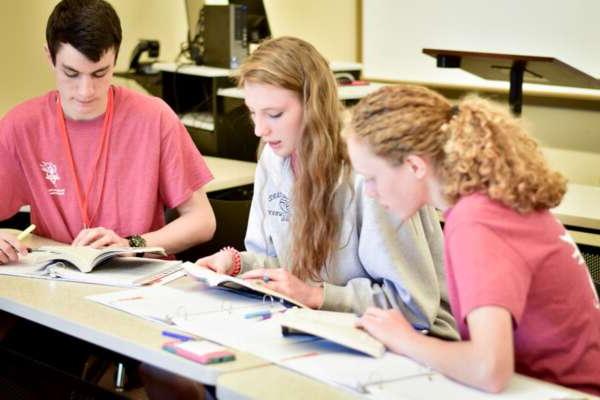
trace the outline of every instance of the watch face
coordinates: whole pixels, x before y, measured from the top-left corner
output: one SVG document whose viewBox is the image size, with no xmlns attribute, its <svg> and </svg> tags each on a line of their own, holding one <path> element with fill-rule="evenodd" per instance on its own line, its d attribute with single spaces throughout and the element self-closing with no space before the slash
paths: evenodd
<svg viewBox="0 0 600 400">
<path fill-rule="evenodd" d="M 145 239 L 138 235 L 133 235 L 128 238 L 129 240 L 129 245 L 132 247 L 137 247 L 135 248 L 141 247 L 145 247 L 146 241 L 145 243 Z"/>
</svg>

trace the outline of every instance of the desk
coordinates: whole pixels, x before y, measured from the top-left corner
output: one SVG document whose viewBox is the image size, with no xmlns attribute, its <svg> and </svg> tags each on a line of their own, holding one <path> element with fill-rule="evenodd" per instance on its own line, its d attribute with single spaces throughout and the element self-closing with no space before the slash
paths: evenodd
<svg viewBox="0 0 600 400">
<path fill-rule="evenodd" d="M 163 72 L 174 72 L 182 74 L 209 77 L 228 77 L 235 73 L 235 70 L 213 67 L 202 65 L 187 64 L 165 63 L 160 62 L 152 64 L 153 69 Z M 353 62 L 341 61 L 330 61 L 330 67 L 333 72 L 341 72 L 360 71 L 362 68 L 362 64 Z"/>
<path fill-rule="evenodd" d="M 569 183 L 567 191 L 560 205 L 551 211 L 561 220 L 564 225 L 575 227 L 586 228 L 600 231 L 600 186 L 593 186 Z"/>
<path fill-rule="evenodd" d="M 0 309 L 5 311 L 113 351 L 206 384 L 215 385 L 219 376 L 223 373 L 266 365 L 266 361 L 246 353 L 236 352 L 236 361 L 206 366 L 195 363 L 161 350 L 161 346 L 166 340 L 161 334 L 164 327 L 160 324 L 149 321 L 115 310 L 85 299 L 85 296 L 123 289 L 104 286 L 7 276 L 2 275 L 0 279 Z M 197 284 L 188 278 L 182 278 L 170 284 L 176 287 L 187 287 Z"/>
<path fill-rule="evenodd" d="M 235 160 L 217 157 L 203 156 L 214 177 L 205 187 L 206 193 L 252 184 L 254 180 L 255 171 L 257 163 L 252 162 Z"/>
<path fill-rule="evenodd" d="M 283 398 L 292 400 L 315 399 L 329 399 L 334 400 L 363 398 L 359 394 L 331 386 L 275 365 L 269 365 L 246 370 L 223 374 L 217 379 L 217 398 L 224 400 L 243 400 L 248 399 L 277 400 Z M 440 393 L 440 388 L 430 389 L 421 387 L 421 391 L 402 398 L 393 397 L 397 400 L 461 399 L 466 398 L 471 400 L 516 399 L 579 399 L 593 399 L 591 395 L 522 375 L 515 375 L 515 379 L 509 388 L 510 394 L 498 395 L 470 390 L 468 394 L 462 393 L 461 397 L 456 398 L 456 393 Z M 528 390 L 537 392 L 529 394 Z M 449 389 L 454 389 L 452 383 Z"/>
<path fill-rule="evenodd" d="M 354 100 L 358 100 L 375 91 L 387 85 L 379 83 L 370 83 L 366 85 L 359 85 L 355 86 L 349 85 L 338 86 L 338 93 L 339 99 L 343 101 Z M 237 99 L 244 99 L 244 94 L 243 89 L 236 87 L 229 88 L 220 88 L 217 93 L 219 96 Z"/>
<path fill-rule="evenodd" d="M 161 96 L 181 118 L 195 144 L 204 154 L 250 161 L 256 160 L 256 152 L 258 145 L 258 140 L 255 136 L 244 105 L 238 102 L 235 106 L 227 110 L 219 105 L 218 90 L 236 85 L 233 77 L 235 70 L 211 67 L 202 65 L 167 63 L 155 63 L 152 68 L 161 73 Z M 330 62 L 330 69 L 335 73 L 342 73 L 351 75 L 353 79 L 358 79 L 363 65 L 352 62 Z"/>
<path fill-rule="evenodd" d="M 290 400 L 319 399 L 337 400 L 348 399 L 360 399 L 359 395 L 343 389 L 332 386 L 320 381 L 315 380 L 278 366 L 271 365 L 244 371 L 239 371 L 234 373 L 221 375 L 217 380 L 216 394 L 218 399 L 227 400 L 239 400 L 252 399 L 275 400 L 283 399 Z"/>
</svg>

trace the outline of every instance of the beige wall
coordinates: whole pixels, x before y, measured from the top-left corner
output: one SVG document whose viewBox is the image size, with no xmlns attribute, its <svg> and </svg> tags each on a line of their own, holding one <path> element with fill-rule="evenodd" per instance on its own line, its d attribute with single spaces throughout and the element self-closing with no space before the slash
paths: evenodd
<svg viewBox="0 0 600 400">
<path fill-rule="evenodd" d="M 4 60 L 0 64 L 0 115 L 25 98 L 38 95 L 53 88 L 53 80 L 42 49 L 46 19 L 57 0 L 17 0 L 0 2 L 0 50 Z M 310 41 L 330 60 L 357 60 L 358 54 L 359 15 L 358 0 L 264 0 L 274 36 L 295 35 Z M 552 148 L 548 153 L 553 165 L 565 173 L 572 181 L 600 185 L 600 112 L 556 107 L 529 106 L 525 103 L 523 116 L 531 122 L 533 134 L 546 146 Z M 140 38 L 155 38 L 161 41 L 161 60 L 173 61 L 179 50 L 179 44 L 185 39 L 187 27 L 183 0 L 110 0 L 121 17 L 124 33 L 124 39 L 117 67 L 122 70 L 126 68 L 131 50 Z"/>
<path fill-rule="evenodd" d="M 53 79 L 43 51 L 46 20 L 57 0 L 8 0 L 0 2 L 0 50 L 4 60 L 0 64 L 0 116 L 16 104 L 53 88 Z M 357 25 L 356 0 L 266 0 L 265 5 L 272 24 L 274 35 L 296 35 L 312 42 L 330 59 L 356 61 Z M 187 22 L 183 0 L 109 0 L 118 12 L 122 22 L 124 38 L 117 66 L 121 71 L 127 67 L 130 53 L 140 38 L 159 38 L 161 45 L 161 60 L 173 61 L 179 51 L 180 45 L 186 38 Z"/>
<path fill-rule="evenodd" d="M 290 35 L 300 37 L 312 43 L 330 60 L 357 61 L 358 25 L 358 0 L 264 0 L 265 6 L 273 35 L 277 36 Z"/>
</svg>

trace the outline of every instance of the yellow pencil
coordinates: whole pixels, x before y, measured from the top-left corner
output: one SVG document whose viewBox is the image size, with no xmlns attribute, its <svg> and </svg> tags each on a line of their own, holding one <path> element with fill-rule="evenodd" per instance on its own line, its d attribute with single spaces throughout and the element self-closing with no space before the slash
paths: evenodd
<svg viewBox="0 0 600 400">
<path fill-rule="evenodd" d="M 25 230 L 20 233 L 17 237 L 18 240 L 21 241 L 25 239 L 35 230 L 36 226 L 35 224 L 30 224 Z"/>
</svg>

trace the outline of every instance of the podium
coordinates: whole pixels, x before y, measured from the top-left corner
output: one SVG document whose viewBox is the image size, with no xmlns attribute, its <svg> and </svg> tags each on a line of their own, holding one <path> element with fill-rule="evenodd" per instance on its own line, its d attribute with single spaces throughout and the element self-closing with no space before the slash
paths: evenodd
<svg viewBox="0 0 600 400">
<path fill-rule="evenodd" d="M 600 89 L 600 80 L 593 77 L 555 58 L 534 56 L 461 51 L 424 48 L 423 53 L 436 58 L 438 68 L 459 68 L 485 79 L 494 80 L 509 80 L 510 84 L 509 95 L 509 103 L 514 114 L 521 115 L 523 97 L 522 82 L 550 85 L 585 88 Z"/>
</svg>

